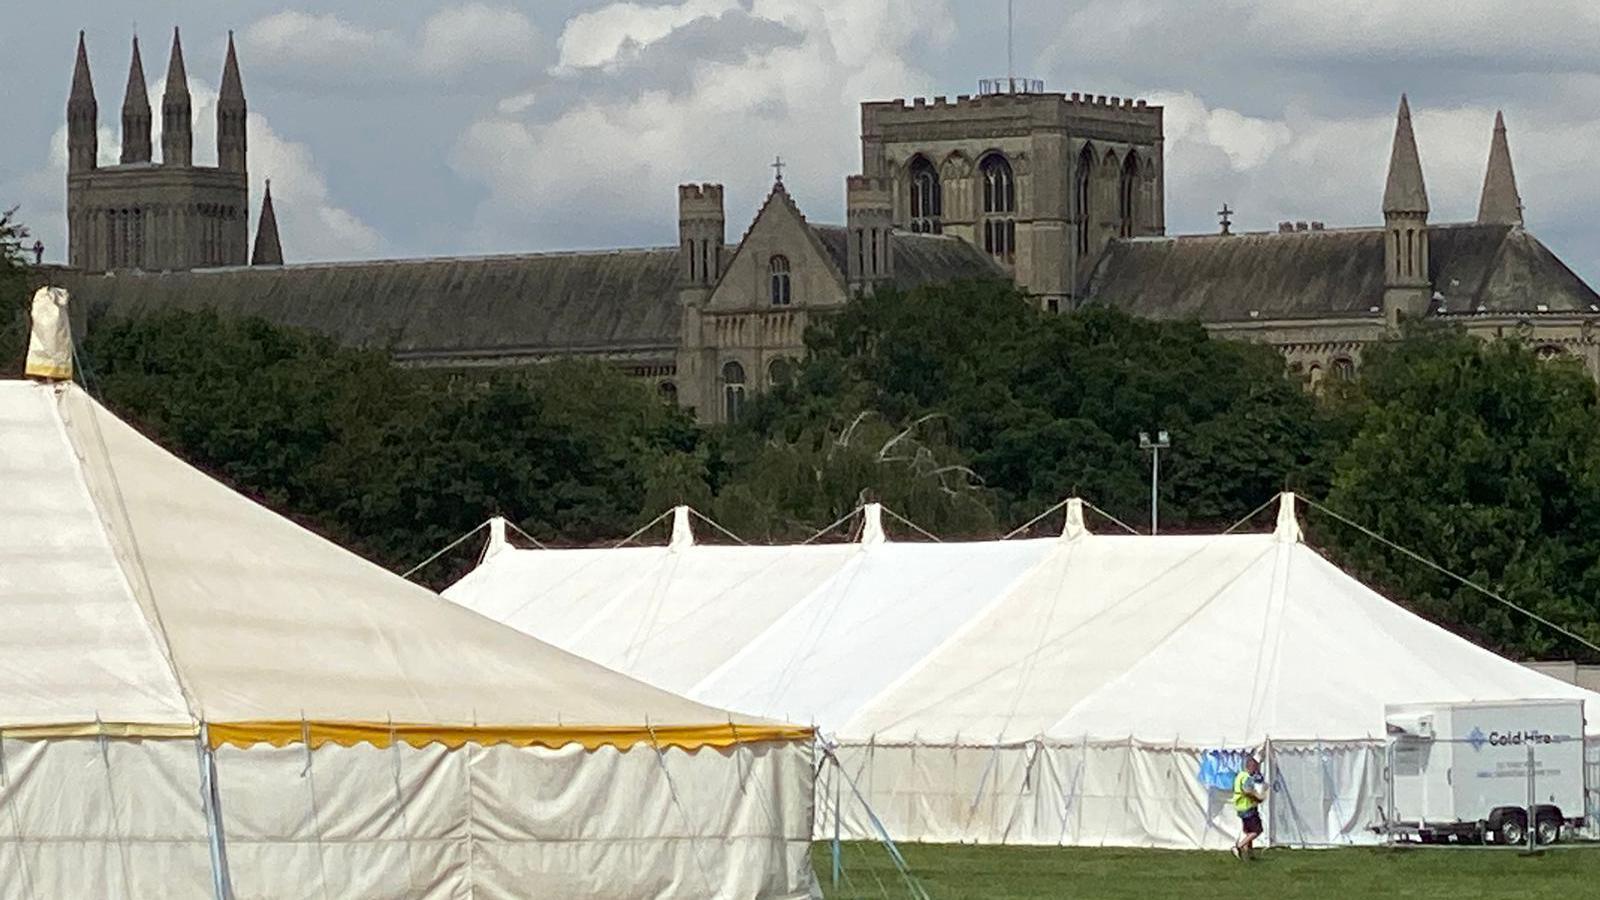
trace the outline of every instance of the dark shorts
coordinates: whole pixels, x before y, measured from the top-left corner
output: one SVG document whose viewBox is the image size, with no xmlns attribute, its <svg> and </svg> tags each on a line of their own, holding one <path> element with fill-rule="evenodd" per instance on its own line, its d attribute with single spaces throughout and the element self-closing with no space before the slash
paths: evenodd
<svg viewBox="0 0 1600 900">
<path fill-rule="evenodd" d="M 1262 833 L 1263 829 L 1259 808 L 1239 813 L 1240 820 L 1245 834 L 1250 835 L 1258 835 Z"/>
</svg>

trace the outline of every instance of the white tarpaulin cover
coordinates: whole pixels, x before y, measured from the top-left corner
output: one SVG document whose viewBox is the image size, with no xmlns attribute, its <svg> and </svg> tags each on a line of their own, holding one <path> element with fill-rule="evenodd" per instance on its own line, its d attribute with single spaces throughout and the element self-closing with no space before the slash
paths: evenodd
<svg viewBox="0 0 1600 900">
<path fill-rule="evenodd" d="M 130 896 L 359 897 L 663 896 L 790 897 L 809 893 L 810 731 L 730 714 L 617 674 L 448 603 L 241 497 L 170 455 L 70 385 L 0 381 L 0 871 L 0 897 Z"/>
<path fill-rule="evenodd" d="M 1276 839 L 1308 842 L 1355 839 L 1375 823 L 1385 703 L 1552 697 L 1600 697 L 1507 661 L 1402 609 L 1338 569 L 1302 542 L 1287 494 L 1275 533 L 1154 537 L 1089 534 L 1075 502 L 1061 538 L 957 543 L 887 543 L 872 506 L 860 544 L 741 547 L 694 545 L 682 510 L 672 546 L 601 550 L 523 550 L 493 542 L 482 565 L 444 593 L 447 598 L 581 655 L 700 701 L 753 714 L 816 724 L 893 836 L 906 839 L 1226 846 L 1237 826 L 1196 774 L 1204 752 L 1269 745 L 1294 800 L 1271 804 Z M 818 833 L 829 833 L 833 791 L 850 797 L 850 788 L 821 783 Z M 871 823 L 842 804 L 845 830 L 870 835 Z"/>
</svg>

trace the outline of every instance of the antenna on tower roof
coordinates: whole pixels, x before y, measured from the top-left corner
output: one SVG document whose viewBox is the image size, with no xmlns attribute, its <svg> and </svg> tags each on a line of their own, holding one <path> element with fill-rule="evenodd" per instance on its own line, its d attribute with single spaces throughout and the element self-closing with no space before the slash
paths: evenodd
<svg viewBox="0 0 1600 900">
<path fill-rule="evenodd" d="M 1004 78 L 985 78 L 979 80 L 979 95 L 1010 94 L 1035 94 L 1044 92 L 1044 81 L 1040 79 L 1020 78 L 1016 75 L 1014 60 L 1014 0 L 1007 0 L 1006 41 L 1007 73 Z"/>
</svg>

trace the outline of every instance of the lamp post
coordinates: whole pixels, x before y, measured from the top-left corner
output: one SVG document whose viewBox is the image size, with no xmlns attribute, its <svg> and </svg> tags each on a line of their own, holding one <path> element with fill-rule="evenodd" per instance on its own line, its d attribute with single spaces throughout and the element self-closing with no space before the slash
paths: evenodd
<svg viewBox="0 0 1600 900">
<path fill-rule="evenodd" d="M 1159 459 L 1161 450 L 1170 448 L 1171 443 L 1168 431 L 1158 430 L 1156 438 L 1153 442 L 1147 432 L 1139 432 L 1139 446 L 1141 450 L 1148 451 L 1152 454 L 1152 464 L 1150 510 L 1151 535 L 1158 534 L 1158 505 Z"/>
</svg>

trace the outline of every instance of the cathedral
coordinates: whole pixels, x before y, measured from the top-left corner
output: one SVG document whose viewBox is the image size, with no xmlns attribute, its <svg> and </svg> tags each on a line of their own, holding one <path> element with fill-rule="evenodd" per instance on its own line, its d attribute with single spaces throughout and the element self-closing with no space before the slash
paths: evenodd
<svg viewBox="0 0 1600 900">
<path fill-rule="evenodd" d="M 1573 355 L 1600 374 L 1600 296 L 1525 229 L 1504 120 L 1494 121 L 1478 215 L 1473 222 L 1433 223 L 1407 100 L 1401 97 L 1386 182 L 1372 195 L 1383 224 L 1330 230 L 1320 223 L 1286 222 L 1271 232 L 1235 233 L 1225 218 L 1218 233 L 1166 235 L 1162 109 L 1140 100 L 1050 91 L 1033 81 L 986 83 L 977 95 L 862 103 L 861 172 L 844 177 L 845 223 L 813 224 L 778 175 L 754 220 L 730 243 L 719 183 L 678 186 L 678 241 L 670 247 L 285 265 L 268 189 L 248 264 L 245 100 L 230 36 L 218 109 L 218 166 L 193 166 L 189 101 L 176 31 L 162 110 L 162 162 L 151 162 L 151 115 L 136 41 L 124 105 L 122 164 L 97 166 L 95 99 L 81 35 L 69 104 L 69 268 L 56 276 L 92 307 L 114 316 L 164 308 L 210 308 L 324 332 L 352 345 L 386 349 L 400 364 L 458 369 L 522 366 L 565 356 L 602 360 L 655 384 L 663 395 L 711 424 L 736 418 L 748 397 L 783 379 L 804 353 L 803 335 L 811 321 L 882 285 L 904 288 L 954 279 L 1010 279 L 1048 312 L 1101 303 L 1147 318 L 1196 320 L 1220 337 L 1271 343 L 1308 382 L 1356 377 L 1363 347 L 1393 334 L 1402 321 L 1426 318 L 1454 322 L 1484 337 L 1517 337 L 1548 355 Z"/>
</svg>

